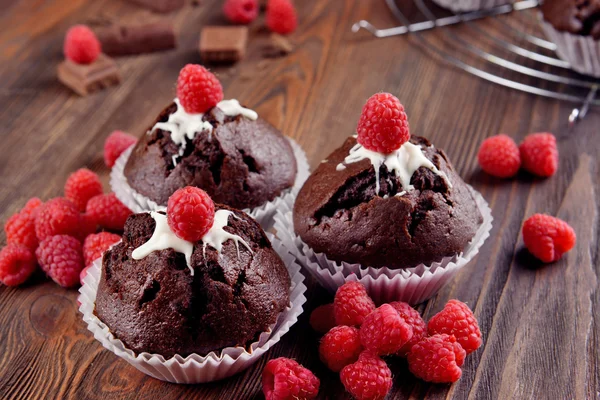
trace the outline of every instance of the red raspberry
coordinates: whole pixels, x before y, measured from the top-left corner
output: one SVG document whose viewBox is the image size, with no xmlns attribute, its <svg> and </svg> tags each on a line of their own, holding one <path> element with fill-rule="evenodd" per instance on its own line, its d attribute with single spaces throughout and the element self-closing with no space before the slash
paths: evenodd
<svg viewBox="0 0 600 400">
<path fill-rule="evenodd" d="M 296 11 L 292 3 L 288 0 L 268 0 L 266 15 L 266 26 L 272 31 L 281 34 L 288 34 L 293 32 L 297 27 L 297 18 Z"/>
<path fill-rule="evenodd" d="M 312 372 L 291 359 L 281 357 L 268 361 L 262 373 L 262 387 L 266 400 L 283 400 L 312 399 L 316 397 L 319 391 L 320 381 Z"/>
<path fill-rule="evenodd" d="M 527 136 L 519 147 L 522 163 L 522 167 L 530 173 L 543 177 L 550 177 L 556 173 L 558 166 L 558 151 L 555 136 L 550 133 L 535 133 Z"/>
<path fill-rule="evenodd" d="M 438 313 L 431 318 L 428 323 L 428 332 L 430 335 L 439 334 L 444 334 L 453 335 L 464 350 L 468 354 L 478 349 L 482 343 L 481 333 L 476 319 L 470 308 L 464 302 L 453 299 L 448 301 L 443 310 Z"/>
<path fill-rule="evenodd" d="M 415 376 L 425 381 L 437 383 L 449 383 L 457 381 L 461 376 L 462 372 L 460 368 L 464 361 L 466 355 L 465 351 L 456 340 L 454 336 L 443 334 L 435 334 L 435 335 L 425 338 L 413 346 L 407 357 L 409 369 Z"/>
<path fill-rule="evenodd" d="M 399 149 L 402 145 L 410 139 L 409 125 L 407 116 L 404 111 L 404 107 L 396 97 L 388 93 L 377 93 L 369 98 L 364 106 L 357 126 L 358 142 L 367 149 L 376 152 L 387 154 Z"/>
<path fill-rule="evenodd" d="M 35 229 L 39 242 L 48 237 L 61 234 L 68 235 L 82 239 L 81 226 L 82 218 L 76 206 L 70 201 L 64 198 L 55 198 L 42 205 L 35 221 Z"/>
<path fill-rule="evenodd" d="M 334 312 L 334 307 L 333 303 L 329 303 L 331 304 L 322 305 L 315 308 L 312 312 L 310 316 L 310 325 L 316 332 L 324 334 L 331 330 L 332 328 L 336 326 Z"/>
<path fill-rule="evenodd" d="M 35 230 L 35 218 L 26 213 L 18 213 L 10 217 L 7 221 L 4 227 L 8 244 L 19 244 L 26 247 L 33 252 L 38 247 L 38 241 Z"/>
<path fill-rule="evenodd" d="M 10 243 L 0 251 L 0 282 L 7 286 L 17 286 L 25 282 L 33 273 L 36 269 L 37 264 L 32 252 L 25 246 L 18 244 L 12 244 Z"/>
<path fill-rule="evenodd" d="M 55 235 L 42 240 L 36 252 L 37 259 L 42 268 L 55 282 L 64 287 L 73 287 L 79 283 L 80 273 L 84 266 L 81 243 L 75 238 L 67 235 Z"/>
<path fill-rule="evenodd" d="M 427 335 L 427 327 L 425 322 L 419 313 L 419 312 L 412 308 L 408 303 L 402 302 L 392 302 L 390 304 L 399 314 L 402 319 L 412 328 L 413 334 L 412 338 L 405 344 L 402 347 L 396 354 L 403 357 L 408 353 L 414 344 L 415 344 Z"/>
<path fill-rule="evenodd" d="M 115 130 L 108 136 L 104 144 L 104 161 L 106 165 L 110 168 L 112 168 L 117 160 L 123 152 L 133 145 L 137 143 L 137 139 L 133 136 L 124 132 L 117 130 Z"/>
<path fill-rule="evenodd" d="M 75 204 L 80 211 L 85 211 L 87 202 L 92 198 L 103 193 L 102 184 L 97 174 L 85 168 L 82 168 L 71 174 L 68 178 L 65 184 L 64 190 L 66 198 Z"/>
<path fill-rule="evenodd" d="M 357 400 L 382 400 L 386 397 L 390 390 L 392 385 L 392 375 L 390 370 L 386 363 L 379 357 L 365 350 L 359 357 L 358 361 L 343 368 L 340 374 L 341 381 L 347 391 Z"/>
<path fill-rule="evenodd" d="M 40 208 L 39 207 L 44 203 L 38 198 L 33 198 L 29 199 L 23 208 L 21 209 L 20 214 L 23 214 L 31 216 L 35 219 Z"/>
<path fill-rule="evenodd" d="M 334 314 L 337 325 L 360 326 L 364 320 L 375 308 L 375 304 L 368 295 L 364 286 L 358 282 L 347 282 L 337 290 L 334 300 Z"/>
<path fill-rule="evenodd" d="M 529 252 L 537 258 L 545 263 L 550 263 L 559 260 L 565 252 L 569 251 L 575 246 L 576 240 L 576 235 L 572 227 L 565 222 L 557 218 L 543 214 L 535 214 L 529 218 L 525 222 L 522 229 L 524 242 Z"/>
<path fill-rule="evenodd" d="M 194 64 L 187 64 L 180 72 L 177 82 L 177 97 L 187 113 L 203 113 L 216 106 L 223 98 L 223 90 L 220 82 L 212 73 L 202 66 Z"/>
<path fill-rule="evenodd" d="M 69 29 L 65 37 L 63 50 L 65 57 L 78 64 L 89 64 L 95 61 L 101 53 L 101 45 L 93 31 L 85 25 L 75 25 Z"/>
<path fill-rule="evenodd" d="M 123 231 L 126 220 L 133 212 L 128 208 L 118 199 L 114 193 L 109 194 L 103 194 L 96 196 L 89 200 L 86 209 L 86 215 L 92 219 L 95 223 L 103 228 L 116 231 Z"/>
<path fill-rule="evenodd" d="M 213 225 L 215 212 L 213 201 L 208 194 L 199 188 L 189 186 L 178 190 L 174 194 L 169 197 L 167 208 L 167 215 L 168 223 L 175 234 L 181 238 L 191 242 L 197 242 L 206 234 Z"/>
<path fill-rule="evenodd" d="M 104 252 L 110 248 L 114 244 L 121 240 L 121 236 L 107 232 L 99 232 L 101 233 L 88 235 L 83 244 L 83 253 L 85 266 L 88 267 L 97 259 L 102 256 Z"/>
<path fill-rule="evenodd" d="M 412 338 L 413 334 L 412 329 L 392 306 L 388 304 L 383 304 L 366 317 L 360 328 L 360 338 L 363 345 L 366 349 L 378 355 L 386 355 L 394 353 L 398 351 Z"/>
<path fill-rule="evenodd" d="M 319 348 L 319 353 L 321 361 L 326 364 L 329 369 L 335 372 L 339 372 L 345 366 L 355 362 L 358 358 L 363 349 L 360 340 L 359 331 L 356 327 L 342 326 L 338 326 L 331 329 L 322 339 Z"/>
<path fill-rule="evenodd" d="M 223 7 L 223 11 L 227 19 L 231 22 L 235 24 L 248 24 L 254 20 L 257 17 L 259 9 L 257 0 L 226 0 Z"/>
<path fill-rule="evenodd" d="M 512 138 L 506 135 L 503 134 L 495 136 L 489 137 L 482 142 L 478 154 L 478 161 L 481 168 L 487 173 L 493 176 L 501 178 L 507 178 L 516 175 L 521 165 L 521 160 L 518 147 Z"/>
</svg>

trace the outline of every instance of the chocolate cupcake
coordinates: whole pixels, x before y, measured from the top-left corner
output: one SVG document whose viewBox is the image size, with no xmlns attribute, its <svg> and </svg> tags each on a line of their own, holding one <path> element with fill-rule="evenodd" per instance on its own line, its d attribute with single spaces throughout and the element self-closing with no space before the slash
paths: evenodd
<svg viewBox="0 0 600 400">
<path fill-rule="evenodd" d="M 549 39 L 556 44 L 558 57 L 570 63 L 573 69 L 578 72 L 600 78 L 600 0 L 585 1 L 565 0 L 545 0 L 541 6 L 541 17 L 543 29 Z"/>
</svg>

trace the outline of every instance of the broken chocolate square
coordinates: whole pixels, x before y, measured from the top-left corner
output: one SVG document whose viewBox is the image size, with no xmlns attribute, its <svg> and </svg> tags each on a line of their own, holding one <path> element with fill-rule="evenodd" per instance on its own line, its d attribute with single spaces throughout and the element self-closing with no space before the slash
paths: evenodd
<svg viewBox="0 0 600 400">
<path fill-rule="evenodd" d="M 248 28 L 245 26 L 210 26 L 202 29 L 200 41 L 200 53 L 204 62 L 237 62 L 245 56 L 248 38 Z"/>
<path fill-rule="evenodd" d="M 157 12 L 162 13 L 168 13 L 182 8 L 184 4 L 184 0 L 127 0 L 129 1 L 145 7 Z"/>
<path fill-rule="evenodd" d="M 101 43 L 103 52 L 109 55 L 115 56 L 148 53 L 176 48 L 176 42 L 175 33 L 173 27 L 170 23 L 164 21 L 140 25 L 113 25 L 96 29 L 97 38 Z"/>
<path fill-rule="evenodd" d="M 121 79 L 119 71 L 115 62 L 110 58 L 104 54 L 100 54 L 97 60 L 90 64 L 78 64 L 68 59 L 59 64 L 58 69 L 58 79 L 65 85 L 80 95 L 84 96 L 98 90 L 120 83 Z"/>
</svg>

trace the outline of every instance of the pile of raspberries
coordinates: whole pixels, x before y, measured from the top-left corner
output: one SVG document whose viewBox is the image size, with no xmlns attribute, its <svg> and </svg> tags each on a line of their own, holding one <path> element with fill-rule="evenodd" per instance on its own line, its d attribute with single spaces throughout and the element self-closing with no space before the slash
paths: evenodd
<svg viewBox="0 0 600 400">
<path fill-rule="evenodd" d="M 54 281 L 64 287 L 76 287 L 85 275 L 86 269 L 111 246 L 121 240 L 121 236 L 126 220 L 133 213 L 111 193 L 105 194 L 99 176 L 90 170 L 83 168 L 70 175 L 65 183 L 64 196 L 51 199 L 44 203 L 38 198 L 31 198 L 20 211 L 9 218 L 4 225 L 7 245 L 0 250 L 0 282 L 8 286 L 16 286 L 24 283 L 34 274 L 38 265 Z M 116 130 L 106 139 L 104 156 L 107 166 L 112 167 L 121 153 L 137 141 L 134 137 Z"/>
<path fill-rule="evenodd" d="M 467 355 L 478 349 L 482 343 L 482 336 L 476 319 L 468 306 L 457 300 L 449 300 L 443 310 L 435 315 L 426 323 L 418 312 L 405 302 L 393 302 L 376 306 L 360 282 L 347 282 L 338 289 L 333 303 L 317 307 L 310 316 L 310 323 L 314 330 L 324 334 L 319 345 L 319 354 L 322 361 L 329 369 L 340 374 L 341 381 L 347 391 L 357 400 L 369 400 L 384 399 L 392 388 L 392 373 L 383 357 L 403 357 L 407 359 L 409 370 L 417 377 L 427 382 L 450 383 L 457 381 L 462 375 L 461 367 Z M 267 400 L 310 399 L 317 397 L 320 381 L 312 372 L 290 359 L 278 358 L 268 362 L 263 372 L 263 391 Z"/>
</svg>

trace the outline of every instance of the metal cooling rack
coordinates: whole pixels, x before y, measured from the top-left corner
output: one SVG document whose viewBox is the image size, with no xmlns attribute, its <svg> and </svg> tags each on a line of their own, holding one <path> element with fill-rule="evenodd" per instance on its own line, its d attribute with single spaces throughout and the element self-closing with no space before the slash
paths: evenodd
<svg viewBox="0 0 600 400">
<path fill-rule="evenodd" d="M 388 7 L 401 25 L 386 29 L 378 29 L 365 19 L 353 24 L 353 33 L 363 29 L 380 38 L 410 34 L 429 50 L 449 63 L 465 71 L 488 81 L 525 92 L 578 104 L 570 114 L 568 121 L 572 124 L 585 117 L 591 106 L 600 106 L 600 100 L 597 96 L 600 86 L 600 81 L 573 72 L 569 64 L 555 56 L 556 45 L 540 37 L 535 8 L 539 5 L 539 0 L 526 0 L 485 10 L 459 14 L 453 14 L 423 0 L 412 0 L 412 4 L 404 0 L 385 0 Z M 452 29 L 444 29 L 442 34 L 433 38 L 420 32 L 458 24 L 466 25 L 468 30 L 459 32 Z M 483 26 L 477 23 L 479 19 L 494 17 L 494 22 L 503 34 L 491 33 Z M 409 6 L 413 22 L 398 5 L 397 1 Z M 484 50 L 479 46 L 482 41 L 487 42 L 493 50 Z"/>
</svg>

